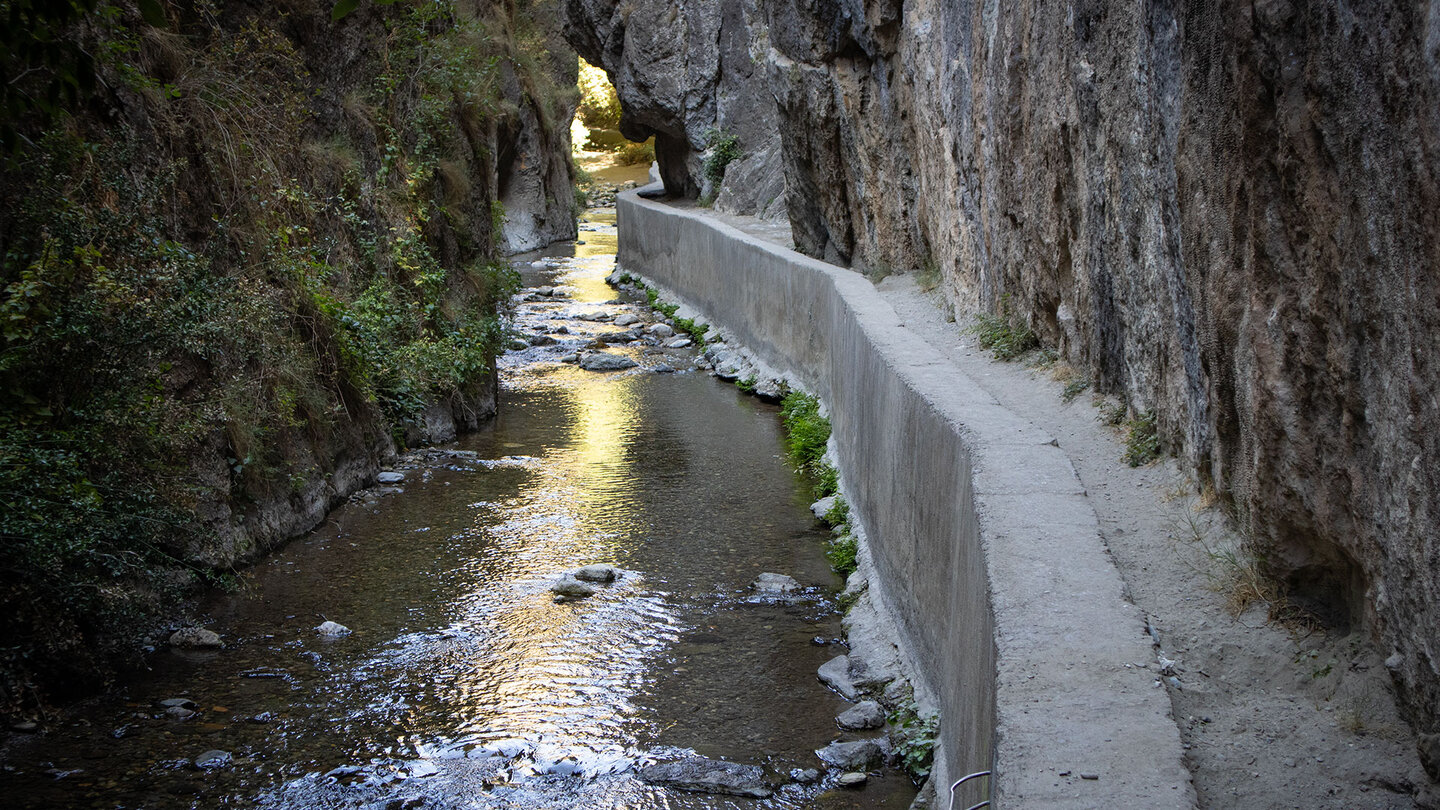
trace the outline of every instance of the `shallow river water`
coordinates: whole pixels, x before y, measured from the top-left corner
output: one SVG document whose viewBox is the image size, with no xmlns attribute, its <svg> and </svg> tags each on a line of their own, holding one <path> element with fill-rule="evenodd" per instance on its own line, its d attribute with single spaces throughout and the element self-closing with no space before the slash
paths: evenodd
<svg viewBox="0 0 1440 810">
<path fill-rule="evenodd" d="M 783 462 L 777 410 L 693 369 L 694 349 L 668 349 L 642 341 L 611 346 L 642 364 L 625 372 L 595 373 L 558 361 L 603 333 L 623 331 L 597 315 L 649 314 L 638 302 L 619 302 L 602 280 L 614 268 L 614 212 L 587 216 L 580 243 L 527 258 L 517 328 L 544 343 L 502 357 L 501 415 L 481 432 L 398 465 L 405 482 L 357 496 L 319 528 L 243 574 L 241 590 L 211 595 L 200 607 L 227 648 L 205 653 L 162 650 L 151 657 L 151 669 L 32 736 L 7 740 L 0 776 L 6 806 L 45 807 L 905 808 L 915 793 L 903 776 L 886 770 L 861 790 L 837 790 L 833 772 L 817 785 L 788 783 L 792 768 L 823 768 L 813 751 L 842 736 L 833 718 L 848 705 L 816 681 L 815 668 L 842 651 L 835 592 L 840 583 L 822 557 L 826 533 L 808 514 L 806 487 Z M 767 801 L 685 793 L 648 785 L 635 776 L 638 766 L 688 753 L 763 765 L 781 787 Z M 561 573 L 598 561 L 621 568 L 620 579 L 586 600 L 556 604 L 548 586 Z M 803 597 L 787 602 L 759 597 L 749 586 L 762 571 L 790 574 L 804 586 Z M 313 629 L 327 619 L 347 625 L 353 633 L 331 640 Z M 219 768 L 197 769 L 195 759 L 211 749 L 231 755 Z M 181 719 L 160 704 L 169 698 L 192 701 L 194 715 Z M 564 297 L 534 295 L 533 288 L 554 285 Z"/>
</svg>

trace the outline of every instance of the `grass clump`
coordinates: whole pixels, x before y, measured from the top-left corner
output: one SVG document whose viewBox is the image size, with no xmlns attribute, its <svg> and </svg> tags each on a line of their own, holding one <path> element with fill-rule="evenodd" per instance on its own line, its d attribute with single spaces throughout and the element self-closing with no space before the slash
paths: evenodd
<svg viewBox="0 0 1440 810">
<path fill-rule="evenodd" d="M 1132 467 L 1139 467 L 1158 459 L 1161 454 L 1161 445 L 1158 433 L 1157 419 L 1154 411 L 1147 411 L 1126 423 L 1126 450 L 1123 460 Z"/>
<path fill-rule="evenodd" d="M 781 414 L 786 432 L 787 457 L 798 472 L 819 476 L 823 465 L 822 460 L 831 431 L 829 420 L 820 413 L 820 404 L 815 396 L 798 391 L 792 391 L 781 402 Z"/>
<path fill-rule="evenodd" d="M 990 351 L 996 360 L 1011 361 L 1040 346 L 1038 338 L 1020 319 L 1011 312 L 1008 295 L 1001 299 L 1001 311 L 999 315 L 992 315 L 985 313 L 978 315 L 976 323 L 967 330 L 978 337 L 979 344 L 984 349 Z"/>
<path fill-rule="evenodd" d="M 838 493 L 838 470 L 832 465 L 822 462 L 815 476 L 815 482 L 813 488 L 813 495 L 817 500 Z"/>
</svg>

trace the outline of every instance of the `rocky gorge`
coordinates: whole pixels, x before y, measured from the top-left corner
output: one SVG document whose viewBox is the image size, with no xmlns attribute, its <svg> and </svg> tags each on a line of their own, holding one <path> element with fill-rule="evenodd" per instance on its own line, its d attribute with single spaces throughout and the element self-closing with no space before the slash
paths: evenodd
<svg viewBox="0 0 1440 810">
<path fill-rule="evenodd" d="M 1440 777 L 1433 745 L 1440 728 L 1440 568 L 1436 564 L 1440 406 L 1432 373 L 1439 355 L 1435 153 L 1440 65 L 1434 4 L 1114 4 L 903 2 L 808 3 L 707 0 L 677 4 L 567 0 L 565 36 L 583 57 L 609 71 L 623 102 L 622 130 L 633 139 L 653 135 L 665 189 L 673 196 L 712 200 L 717 211 L 786 219 L 799 251 L 879 277 L 906 272 L 938 286 L 957 321 L 979 310 L 1027 332 L 1098 392 L 1120 398 L 1126 420 L 1153 424 L 1157 446 L 1181 459 L 1197 492 L 1221 502 L 1284 602 L 1336 635 L 1355 633 L 1379 647 L 1432 779 Z M 716 131 L 737 137 L 741 156 L 717 166 Z"/>
</svg>

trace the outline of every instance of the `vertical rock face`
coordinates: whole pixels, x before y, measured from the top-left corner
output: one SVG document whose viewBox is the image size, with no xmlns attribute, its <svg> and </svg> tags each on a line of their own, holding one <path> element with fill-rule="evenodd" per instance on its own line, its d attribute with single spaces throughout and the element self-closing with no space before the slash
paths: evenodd
<svg viewBox="0 0 1440 810">
<path fill-rule="evenodd" d="M 1440 363 L 1440 3 L 1302 4 L 1280 1 L 1207 4 L 925 0 L 775 1 L 727 15 L 728 2 L 684 3 L 666 23 L 659 3 L 635 0 L 629 17 L 606 0 L 567 0 L 567 35 L 583 55 L 613 72 L 634 133 L 665 133 L 672 191 L 696 183 L 697 132 L 726 108 L 731 121 L 743 85 L 756 123 L 774 115 L 795 241 L 804 252 L 864 268 L 940 271 L 949 299 L 962 310 L 1009 308 L 1103 390 L 1121 394 L 1134 412 L 1156 411 L 1164 440 L 1228 501 L 1294 599 L 1340 629 L 1363 628 L 1397 651 L 1395 677 L 1420 731 L 1440 729 L 1440 403 L 1436 382 Z M 742 32 L 762 63 L 737 72 L 711 56 Z"/>
<path fill-rule="evenodd" d="M 721 210 L 772 217 L 785 215 L 784 189 L 775 110 L 765 78 L 764 20 L 755 0 L 624 0 L 563 0 L 565 37 L 583 59 L 606 70 L 622 102 L 621 133 L 639 142 L 653 136 L 662 180 L 670 193 L 687 197 L 721 194 L 716 204 Z M 727 167 L 726 176 L 744 178 L 746 182 L 727 183 L 724 193 L 705 178 L 704 159 L 714 129 L 737 137 L 745 155 Z"/>
</svg>

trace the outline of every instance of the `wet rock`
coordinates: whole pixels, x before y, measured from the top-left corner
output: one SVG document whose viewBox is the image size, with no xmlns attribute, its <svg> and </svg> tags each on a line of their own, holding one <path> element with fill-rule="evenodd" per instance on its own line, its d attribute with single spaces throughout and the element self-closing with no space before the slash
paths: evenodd
<svg viewBox="0 0 1440 810">
<path fill-rule="evenodd" d="M 578 569 L 571 574 L 575 579 L 585 582 L 600 583 L 610 583 L 616 580 L 619 572 L 615 566 L 607 564 L 591 564 Z"/>
<path fill-rule="evenodd" d="M 192 649 L 217 649 L 223 647 L 223 642 L 220 636 L 214 632 L 207 629 L 195 627 L 186 627 L 176 631 L 169 637 L 169 644 L 174 647 Z"/>
<path fill-rule="evenodd" d="M 558 359 L 557 357 L 558 362 L 569 364 L 574 364 L 578 362 L 578 355 L 573 353 L 561 355 Z"/>
<path fill-rule="evenodd" d="M 320 635 L 330 637 L 339 637 L 347 635 L 352 632 L 349 628 L 336 622 L 327 620 L 314 628 Z"/>
<path fill-rule="evenodd" d="M 624 313 L 614 318 L 613 323 L 618 326 L 624 327 L 639 323 L 641 319 L 636 315 L 632 313 Z"/>
<path fill-rule="evenodd" d="M 612 371 L 628 369 L 638 365 L 634 360 L 626 356 L 605 352 L 591 352 L 579 360 L 581 368 L 591 371 Z"/>
<path fill-rule="evenodd" d="M 377 473 L 376 479 L 377 483 L 384 484 L 397 484 L 405 481 L 405 476 L 403 473 L 391 471 Z"/>
<path fill-rule="evenodd" d="M 274 717 L 273 713 L 267 711 L 252 716 L 246 719 L 248 722 L 258 724 L 268 724 L 273 721 Z"/>
<path fill-rule="evenodd" d="M 165 708 L 179 708 L 188 710 L 192 710 L 197 706 L 192 700 L 185 698 L 172 698 L 159 701 L 158 705 Z"/>
<path fill-rule="evenodd" d="M 664 323 L 654 323 L 645 330 L 649 335 L 659 338 L 667 338 L 672 337 L 675 333 L 674 329 L 669 325 Z"/>
<path fill-rule="evenodd" d="M 629 342 L 638 339 L 640 335 L 636 332 L 632 331 L 622 331 L 603 334 L 598 337 L 599 342 L 603 344 L 612 344 Z"/>
<path fill-rule="evenodd" d="M 883 738 L 875 738 L 848 742 L 836 742 L 815 751 L 816 755 L 829 766 L 845 771 L 863 771 L 882 764 L 889 749 L 888 742 Z"/>
<path fill-rule="evenodd" d="M 812 513 L 818 519 L 823 520 L 825 516 L 833 507 L 837 500 L 838 495 L 830 495 L 815 501 L 810 508 Z"/>
<path fill-rule="evenodd" d="M 645 782 L 692 792 L 742 796 L 754 798 L 768 798 L 774 791 L 764 780 L 764 773 L 760 767 L 698 757 L 689 757 L 684 759 L 671 762 L 659 763 L 640 769 L 638 775 Z"/>
<path fill-rule="evenodd" d="M 555 345 L 558 341 L 553 336 L 546 334 L 536 334 L 529 339 L 529 345 L 537 347 Z"/>
<path fill-rule="evenodd" d="M 883 727 L 886 719 L 883 708 L 875 701 L 863 701 L 840 714 L 835 720 L 841 728 L 855 730 L 874 729 Z"/>
<path fill-rule="evenodd" d="M 139 730 L 137 724 L 129 723 L 117 727 L 111 731 L 111 737 L 115 739 L 122 739 L 133 736 Z"/>
<path fill-rule="evenodd" d="M 811 768 L 796 768 L 789 771 L 790 778 L 795 782 L 799 784 L 812 784 L 820 780 L 822 775 L 819 770 Z"/>
<path fill-rule="evenodd" d="M 550 589 L 558 598 L 570 600 L 587 598 L 595 594 L 597 589 L 589 583 L 580 581 L 570 574 L 566 574 L 552 584 Z"/>
<path fill-rule="evenodd" d="M 507 341 L 507 349 L 510 351 L 521 351 L 529 347 L 528 342 L 519 338 L 515 338 Z"/>
<path fill-rule="evenodd" d="M 542 286 L 535 289 L 535 293 L 540 296 L 549 297 L 553 296 L 555 292 L 555 288 L 552 286 Z"/>
<path fill-rule="evenodd" d="M 601 310 L 592 310 L 575 314 L 573 317 L 579 320 L 591 322 L 599 322 L 608 320 L 610 316 L 605 312 Z"/>
<path fill-rule="evenodd" d="M 790 576 L 771 572 L 766 572 L 759 575 L 752 586 L 755 591 L 764 594 L 791 594 L 799 589 L 799 583 Z"/>
<path fill-rule="evenodd" d="M 664 347 L 672 349 L 684 348 L 693 344 L 693 340 L 690 337 L 680 336 L 665 342 Z"/>
<path fill-rule="evenodd" d="M 165 715 L 176 720 L 187 720 L 195 716 L 198 713 L 190 709 L 179 706 L 171 706 L 164 711 Z"/>
<path fill-rule="evenodd" d="M 194 759 L 193 766 L 199 770 L 213 770 L 227 767 L 232 764 L 233 759 L 230 753 L 220 750 L 209 750 Z"/>
<path fill-rule="evenodd" d="M 868 775 L 863 772 L 847 772 L 840 775 L 837 780 L 837 784 L 841 787 L 846 788 L 856 788 L 865 784 L 868 780 Z"/>
<path fill-rule="evenodd" d="M 817 674 L 820 681 L 840 694 L 848 700 L 854 700 L 859 694 L 849 675 L 849 658 L 845 655 L 841 655 L 825 663 L 818 669 Z"/>
</svg>

